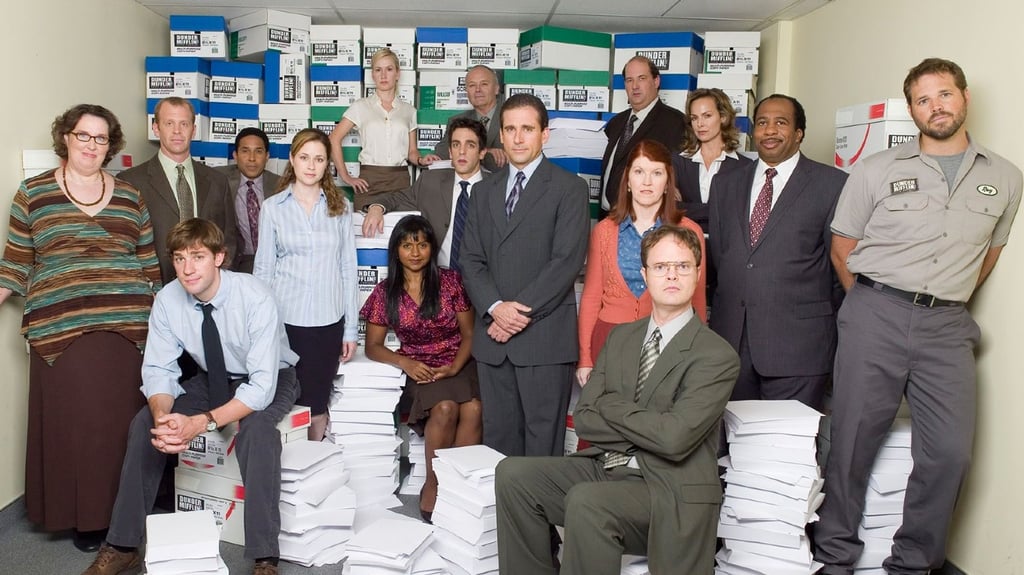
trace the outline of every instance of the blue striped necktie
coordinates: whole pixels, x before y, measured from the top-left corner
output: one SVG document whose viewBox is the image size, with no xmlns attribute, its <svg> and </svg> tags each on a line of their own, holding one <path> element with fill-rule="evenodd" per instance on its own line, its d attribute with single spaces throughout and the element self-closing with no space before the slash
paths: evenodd
<svg viewBox="0 0 1024 575">
<path fill-rule="evenodd" d="M 508 219 L 511 219 L 517 201 L 523 190 L 523 183 L 525 179 L 525 175 L 522 171 L 518 171 L 516 176 L 514 184 L 505 203 L 506 214 Z"/>
<path fill-rule="evenodd" d="M 469 182 L 464 180 L 459 182 L 461 190 L 456 203 L 453 226 L 452 242 L 450 251 L 449 266 L 452 270 L 462 271 L 458 261 L 462 238 L 465 226 L 469 197 Z"/>
</svg>

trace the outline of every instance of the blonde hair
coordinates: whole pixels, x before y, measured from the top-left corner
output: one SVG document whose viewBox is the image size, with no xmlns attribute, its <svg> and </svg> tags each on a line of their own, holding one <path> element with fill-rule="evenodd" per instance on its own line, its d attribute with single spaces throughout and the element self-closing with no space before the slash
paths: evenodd
<svg viewBox="0 0 1024 575">
<path fill-rule="evenodd" d="M 391 58 L 394 63 L 396 70 L 400 70 L 400 62 L 398 56 L 391 50 L 385 47 L 375 52 L 371 58 L 371 69 L 377 66 L 379 61 L 385 58 Z"/>
</svg>

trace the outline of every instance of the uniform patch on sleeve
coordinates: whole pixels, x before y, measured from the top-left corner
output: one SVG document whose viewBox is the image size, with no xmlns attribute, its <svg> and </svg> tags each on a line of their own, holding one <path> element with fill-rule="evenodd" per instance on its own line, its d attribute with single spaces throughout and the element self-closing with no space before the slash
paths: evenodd
<svg viewBox="0 0 1024 575">
<path fill-rule="evenodd" d="M 998 194 L 997 188 L 991 185 L 984 184 L 976 186 L 977 191 L 981 194 L 987 196 L 994 196 Z"/>
<path fill-rule="evenodd" d="M 891 194 L 898 194 L 908 192 L 918 191 L 918 181 L 915 177 L 910 179 L 898 180 L 890 183 L 890 188 Z"/>
</svg>

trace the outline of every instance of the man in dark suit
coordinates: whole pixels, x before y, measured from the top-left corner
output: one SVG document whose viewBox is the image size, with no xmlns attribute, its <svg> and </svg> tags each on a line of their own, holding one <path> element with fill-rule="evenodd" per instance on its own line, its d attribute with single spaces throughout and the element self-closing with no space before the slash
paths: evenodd
<svg viewBox="0 0 1024 575">
<path fill-rule="evenodd" d="M 483 162 L 484 168 L 493 172 L 506 166 L 507 160 L 501 144 L 501 123 L 498 117 L 501 101 L 501 86 L 496 73 L 487 66 L 479 65 L 468 70 L 466 77 L 466 89 L 468 98 L 473 108 L 454 116 L 450 119 L 443 138 L 435 147 L 433 158 L 446 159 L 452 158 L 449 151 L 454 120 L 463 118 L 481 121 L 486 131 L 485 146 L 487 150 Z"/>
<path fill-rule="evenodd" d="M 252 273 L 255 253 L 257 248 L 259 214 L 262 203 L 266 198 L 276 194 L 279 176 L 265 169 L 269 158 L 269 139 L 262 129 L 250 127 L 240 131 L 236 136 L 233 154 L 236 164 L 215 168 L 228 177 L 230 191 L 234 191 L 234 210 L 238 229 L 237 249 L 234 270 L 246 273 Z"/>
<path fill-rule="evenodd" d="M 476 185 L 470 204 L 460 258 L 464 282 L 477 314 L 472 349 L 479 368 L 485 444 L 507 455 L 560 455 L 564 450 L 565 419 L 578 351 L 574 282 L 584 263 L 589 232 L 588 187 L 581 178 L 554 165 L 541 154 L 549 135 L 547 112 L 539 98 L 529 94 L 518 94 L 506 100 L 501 110 L 502 142 L 509 166 Z"/>
<path fill-rule="evenodd" d="M 663 226 L 644 237 L 641 248 L 642 272 L 654 307 L 650 318 L 614 327 L 575 409 L 574 422 L 578 434 L 594 446 L 570 457 L 506 458 L 497 467 L 496 484 L 499 566 L 502 573 L 554 575 L 548 524 L 564 525 L 566 538 L 560 574 L 618 573 L 622 553 L 647 555 L 652 573 L 704 574 L 713 572 L 718 512 L 722 494 L 717 465 L 718 426 L 740 367 L 735 351 L 695 317 L 691 303 L 701 266 L 700 240 L 692 230 Z"/>
<path fill-rule="evenodd" d="M 195 111 L 187 99 L 169 96 L 157 103 L 152 129 L 161 144 L 157 154 L 146 162 L 123 172 L 119 176 L 139 190 L 148 209 L 153 227 L 156 249 L 164 286 L 177 278 L 166 243 L 169 230 L 180 221 L 198 217 L 212 221 L 224 231 L 229 263 L 236 252 L 236 224 L 232 192 L 225 176 L 213 169 L 191 159 L 189 151 L 195 128 Z"/>
<path fill-rule="evenodd" d="M 709 251 L 717 269 L 717 286 L 710 326 L 737 349 L 742 363 L 733 399 L 796 399 L 815 409 L 821 409 L 836 347 L 835 314 L 843 296 L 830 261 L 831 219 L 847 174 L 839 170 L 813 161 L 799 153 L 806 125 L 805 113 L 798 100 L 777 93 L 761 101 L 755 109 L 753 140 L 760 156 L 758 162 L 714 178 L 709 207 Z"/>
<path fill-rule="evenodd" d="M 484 173 L 479 166 L 485 150 L 484 143 L 486 136 L 483 125 L 479 121 L 468 118 L 457 118 L 450 124 L 450 152 L 453 168 L 428 170 L 421 173 L 412 187 L 395 194 L 381 194 L 375 198 L 375 203 L 369 205 L 362 226 L 363 236 L 372 237 L 383 231 L 383 216 L 386 211 L 418 210 L 430 223 L 436 234 L 442 241 L 438 255 L 438 265 L 459 270 L 457 262 L 473 187 L 484 178 Z"/>
<path fill-rule="evenodd" d="M 608 142 L 602 161 L 603 173 L 601 206 L 603 211 L 610 211 L 618 197 L 618 190 L 626 165 L 626 159 L 635 144 L 644 139 L 652 139 L 660 142 L 672 151 L 678 150 L 688 127 L 688 121 L 682 112 L 661 102 L 657 95 L 660 85 L 660 71 L 650 60 L 642 56 L 635 56 L 626 63 L 623 69 L 625 87 L 630 108 L 616 115 L 604 126 Z"/>
</svg>

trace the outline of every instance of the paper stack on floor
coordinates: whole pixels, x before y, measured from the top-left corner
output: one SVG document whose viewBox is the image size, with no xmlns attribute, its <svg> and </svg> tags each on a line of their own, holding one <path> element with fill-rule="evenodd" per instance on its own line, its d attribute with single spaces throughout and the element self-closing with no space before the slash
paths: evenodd
<svg viewBox="0 0 1024 575">
<path fill-rule="evenodd" d="M 302 441 L 287 444 L 282 448 L 281 463 L 281 533 L 279 537 L 280 558 L 309 567 L 341 562 L 346 554 L 345 543 L 351 538 L 356 506 L 356 495 L 347 485 L 348 473 L 344 466 L 342 448 L 329 442 Z"/>
<path fill-rule="evenodd" d="M 622 557 L 622 563 L 620 575 L 650 575 L 649 565 L 646 557 L 624 554 Z"/>
<path fill-rule="evenodd" d="M 350 361 L 339 366 L 340 377 L 335 379 L 335 389 L 329 407 L 330 423 L 329 440 L 343 447 L 343 458 L 346 470 L 350 473 L 348 486 L 356 492 L 359 506 L 381 504 L 389 507 L 401 504 L 394 495 L 399 485 L 399 462 L 396 450 L 401 442 L 396 433 L 394 413 L 401 396 L 405 377 L 400 368 L 368 360 L 360 349 Z"/>
<path fill-rule="evenodd" d="M 436 528 L 434 549 L 448 561 L 452 575 L 471 575 L 494 574 L 498 573 L 496 504 L 494 488 L 495 467 L 505 457 L 501 453 L 483 445 L 437 450 L 432 464 L 439 481 L 439 492 L 432 519 Z"/>
<path fill-rule="evenodd" d="M 146 545 L 145 562 L 146 570 L 149 575 L 170 575 L 193 574 L 227 575 L 229 571 L 219 555 L 219 531 L 214 514 L 211 510 L 148 515 L 146 519 Z"/>
<path fill-rule="evenodd" d="M 344 572 L 353 575 L 387 575 L 440 573 L 441 563 L 433 559 L 433 567 L 417 565 L 421 557 L 431 545 L 433 527 L 420 522 L 401 519 L 384 518 L 376 521 L 359 531 L 349 542 L 348 547 L 349 553 Z"/>
<path fill-rule="evenodd" d="M 719 461 L 727 469 L 724 478 L 727 485 L 720 515 L 718 535 L 725 542 L 717 555 L 716 574 L 810 575 L 821 566 L 813 562 L 805 530 L 806 524 L 817 520 L 816 511 L 825 497 L 821 492 L 823 482 L 816 458 L 816 439 L 822 414 L 794 400 L 782 401 L 731 401 L 726 406 L 725 421 L 730 455 Z"/>
<path fill-rule="evenodd" d="M 400 427 L 400 433 L 407 447 L 407 455 L 410 465 L 409 473 L 402 482 L 399 494 L 404 495 L 418 495 L 426 480 L 426 466 L 425 445 L 424 438 L 403 423 Z"/>
<path fill-rule="evenodd" d="M 549 138 L 543 149 L 545 155 L 552 158 L 564 157 L 602 159 L 607 143 L 607 136 L 603 130 L 605 122 L 601 120 L 593 120 L 569 118 L 553 118 L 550 122 Z"/>
<path fill-rule="evenodd" d="M 904 501 L 909 475 L 913 467 L 911 452 L 911 424 L 909 419 L 899 417 L 894 422 L 877 455 L 869 477 L 869 484 L 866 494 L 864 511 L 858 535 L 864 544 L 863 551 L 855 566 L 858 575 L 886 575 L 881 563 L 890 555 L 893 536 L 901 525 Z"/>
</svg>

